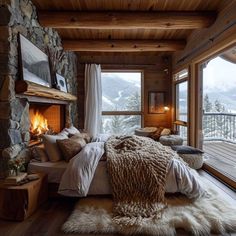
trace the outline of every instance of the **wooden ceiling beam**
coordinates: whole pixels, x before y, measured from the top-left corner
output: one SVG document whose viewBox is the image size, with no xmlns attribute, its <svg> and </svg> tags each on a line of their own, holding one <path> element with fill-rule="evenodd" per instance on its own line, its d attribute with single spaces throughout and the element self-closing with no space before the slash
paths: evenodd
<svg viewBox="0 0 236 236">
<path fill-rule="evenodd" d="M 153 51 L 151 52 L 158 51 L 176 51 L 183 50 L 186 44 L 187 43 L 183 40 L 63 40 L 63 45 L 64 49 L 69 51 L 88 52 L 148 52 Z"/>
<path fill-rule="evenodd" d="M 39 11 L 39 20 L 42 25 L 46 27 L 59 28 L 94 29 L 138 29 L 142 28 L 149 29 L 188 29 L 205 28 L 210 26 L 214 22 L 216 18 L 216 14 L 213 12 L 188 12 L 184 11 L 178 12 L 77 12 L 73 11 L 69 12 L 57 11 Z"/>
</svg>

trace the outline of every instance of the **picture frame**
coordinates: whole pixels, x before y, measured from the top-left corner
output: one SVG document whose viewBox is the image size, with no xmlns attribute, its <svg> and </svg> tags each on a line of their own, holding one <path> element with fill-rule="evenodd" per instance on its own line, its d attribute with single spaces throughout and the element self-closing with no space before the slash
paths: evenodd
<svg viewBox="0 0 236 236">
<path fill-rule="evenodd" d="M 160 114 L 165 113 L 165 92 L 159 91 L 149 91 L 148 96 L 148 113 L 153 114 Z"/>
<path fill-rule="evenodd" d="M 66 81 L 64 77 L 56 73 L 56 86 L 58 90 L 62 91 L 67 93 L 67 86 Z"/>
<path fill-rule="evenodd" d="M 20 34 L 18 34 L 19 50 L 19 63 L 20 69 L 21 79 L 35 83 L 43 86 L 50 87 L 52 86 L 51 75 L 49 60 L 48 56 L 36 46 L 29 40 L 27 38 Z"/>
</svg>

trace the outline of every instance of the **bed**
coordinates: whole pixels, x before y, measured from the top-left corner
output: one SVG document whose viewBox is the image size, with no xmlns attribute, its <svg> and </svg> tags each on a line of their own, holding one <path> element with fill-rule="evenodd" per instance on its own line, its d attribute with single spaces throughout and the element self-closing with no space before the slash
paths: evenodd
<svg viewBox="0 0 236 236">
<path fill-rule="evenodd" d="M 55 190 L 57 193 L 57 189 L 60 183 L 62 176 L 66 169 L 68 165 L 69 164 L 65 161 L 51 162 L 35 162 L 33 161 L 29 163 L 28 168 L 28 173 L 46 173 L 48 176 L 48 180 L 49 184 L 52 188 L 52 189 L 56 188 Z M 111 194 L 111 189 L 110 187 L 108 175 L 106 167 L 106 161 L 99 161 L 98 165 L 95 172 L 94 177 L 91 183 L 89 190 L 88 195 L 104 195 Z"/>
<path fill-rule="evenodd" d="M 166 186 L 165 188 L 167 193 L 181 192 L 187 195 L 194 197 L 198 194 L 201 194 L 203 191 L 199 185 L 196 174 L 193 169 L 192 171 L 184 165 L 178 160 L 173 160 L 170 165 L 166 180 Z M 49 191 L 51 196 L 54 196 L 57 191 L 63 175 L 66 170 L 68 166 L 68 162 L 64 161 L 52 162 L 39 162 L 31 161 L 28 166 L 28 173 L 46 173 L 48 176 L 49 187 L 50 187 Z M 88 195 L 108 195 L 112 194 L 111 187 L 107 170 L 107 165 L 106 161 L 99 161 L 97 166 L 88 191 Z M 87 159 L 87 152 L 81 152 L 74 160 L 82 159 L 83 158 Z"/>
</svg>

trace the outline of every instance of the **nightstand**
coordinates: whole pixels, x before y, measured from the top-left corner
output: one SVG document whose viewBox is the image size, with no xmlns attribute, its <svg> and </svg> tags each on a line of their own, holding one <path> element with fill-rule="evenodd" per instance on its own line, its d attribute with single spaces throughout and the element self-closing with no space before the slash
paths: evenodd
<svg viewBox="0 0 236 236">
<path fill-rule="evenodd" d="M 34 213 L 41 204 L 47 200 L 48 196 L 48 188 L 47 175 L 42 173 L 38 173 L 39 179 L 35 180 L 19 186 L 14 186 L 4 185 L 2 182 L 0 185 L 0 217 L 3 219 L 9 220 L 22 221 Z"/>
</svg>

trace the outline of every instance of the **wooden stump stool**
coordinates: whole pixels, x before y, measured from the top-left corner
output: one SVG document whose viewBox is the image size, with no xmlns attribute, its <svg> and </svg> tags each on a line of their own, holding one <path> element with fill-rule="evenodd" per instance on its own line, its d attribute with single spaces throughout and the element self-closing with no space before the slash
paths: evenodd
<svg viewBox="0 0 236 236">
<path fill-rule="evenodd" d="M 19 186 L 8 186 L 0 183 L 0 216 L 2 219 L 20 221 L 24 220 L 37 210 L 38 206 L 47 200 L 48 194 L 48 190 L 47 175 L 41 173 L 37 175 L 39 175 L 39 179 L 30 182 Z"/>
</svg>

